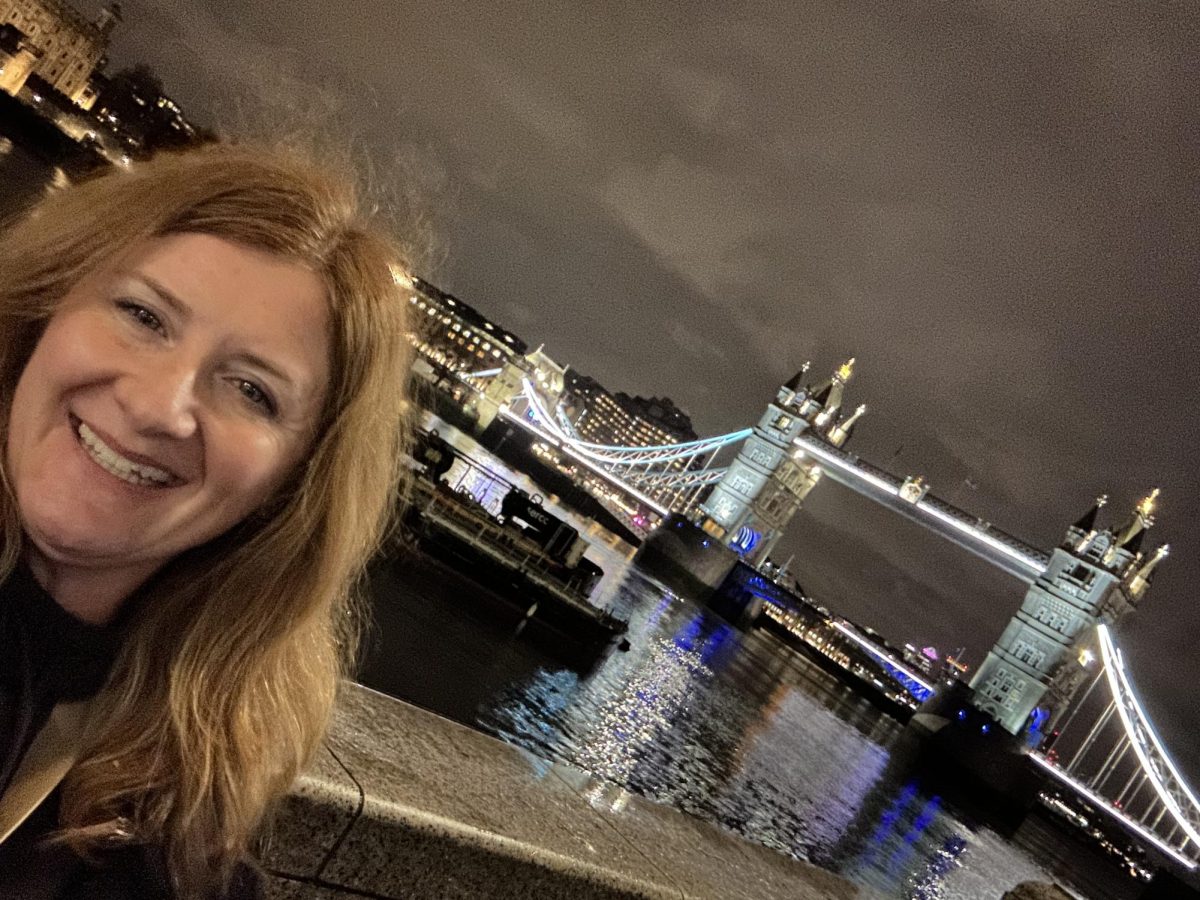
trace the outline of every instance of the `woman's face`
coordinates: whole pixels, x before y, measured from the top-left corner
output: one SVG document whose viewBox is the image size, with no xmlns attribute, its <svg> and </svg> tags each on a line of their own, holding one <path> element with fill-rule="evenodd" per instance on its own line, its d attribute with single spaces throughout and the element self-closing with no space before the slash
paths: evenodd
<svg viewBox="0 0 1200 900">
<path fill-rule="evenodd" d="M 11 409 L 6 460 L 26 531 L 45 566 L 151 573 L 174 556 L 219 535 L 254 512 L 277 490 L 310 448 L 329 375 L 329 324 L 326 294 L 319 277 L 296 264 L 210 235 L 181 234 L 144 242 L 70 291 L 52 318 L 20 378 Z"/>
</svg>

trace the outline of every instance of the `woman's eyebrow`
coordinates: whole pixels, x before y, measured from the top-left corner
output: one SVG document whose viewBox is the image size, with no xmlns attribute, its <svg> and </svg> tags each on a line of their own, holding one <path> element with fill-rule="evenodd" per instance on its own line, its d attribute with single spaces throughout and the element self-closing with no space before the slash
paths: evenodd
<svg viewBox="0 0 1200 900">
<path fill-rule="evenodd" d="M 191 317 L 191 308 L 172 292 L 152 277 L 139 272 L 128 273 L 128 277 L 142 283 L 157 295 L 159 299 L 179 317 L 185 321 Z"/>
<path fill-rule="evenodd" d="M 252 352 L 241 352 L 236 354 L 236 358 L 252 366 L 262 370 L 282 381 L 288 389 L 295 389 L 295 380 L 283 368 Z"/>
</svg>

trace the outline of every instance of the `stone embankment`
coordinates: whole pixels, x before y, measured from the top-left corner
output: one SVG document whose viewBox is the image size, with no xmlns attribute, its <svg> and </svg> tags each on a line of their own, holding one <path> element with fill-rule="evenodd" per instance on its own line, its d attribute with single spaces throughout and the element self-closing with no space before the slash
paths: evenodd
<svg viewBox="0 0 1200 900">
<path fill-rule="evenodd" d="M 326 747 L 285 804 L 264 861 L 271 874 L 269 896 L 275 900 L 337 900 L 343 898 L 454 900 L 470 898 L 599 900 L 717 898 L 724 900 L 866 900 L 871 894 L 830 873 L 741 840 L 709 824 L 639 798 L 571 768 L 550 763 L 456 723 L 356 685 L 346 685 Z"/>
<path fill-rule="evenodd" d="M 1052 884 L 1033 882 L 1024 882 L 1004 894 L 1002 900 L 1075 900 L 1074 896 L 1062 888 Z"/>
</svg>

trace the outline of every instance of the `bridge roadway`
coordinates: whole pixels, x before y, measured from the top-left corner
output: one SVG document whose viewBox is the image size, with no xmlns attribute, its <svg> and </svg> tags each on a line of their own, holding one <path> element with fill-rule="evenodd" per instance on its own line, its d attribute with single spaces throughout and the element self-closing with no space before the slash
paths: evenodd
<svg viewBox="0 0 1200 900">
<path fill-rule="evenodd" d="M 803 434 L 794 439 L 794 445 L 816 463 L 830 479 L 931 530 L 1025 583 L 1032 583 L 1046 568 L 1050 559 L 1046 553 L 970 514 L 928 493 L 915 502 L 904 498 L 900 493 L 904 480 L 818 438 Z"/>
<path fill-rule="evenodd" d="M 830 478 L 950 540 L 1025 583 L 1031 583 L 1047 568 L 1049 554 L 928 493 L 914 502 L 900 495 L 904 480 L 814 436 L 801 433 L 794 441 L 795 446 L 806 453 Z M 536 388 L 526 378 L 523 392 L 537 421 L 532 421 L 502 409 L 502 417 L 548 440 L 591 471 L 664 516 L 668 507 L 622 479 L 621 467 L 642 464 L 649 470 L 654 463 L 683 456 L 708 454 L 749 434 L 746 430 L 670 448 L 602 448 L 579 441 L 577 437 L 565 432 L 539 399 Z M 686 471 L 675 473 L 679 479 L 695 478 L 698 473 Z M 674 452 L 664 457 L 666 449 Z"/>
</svg>

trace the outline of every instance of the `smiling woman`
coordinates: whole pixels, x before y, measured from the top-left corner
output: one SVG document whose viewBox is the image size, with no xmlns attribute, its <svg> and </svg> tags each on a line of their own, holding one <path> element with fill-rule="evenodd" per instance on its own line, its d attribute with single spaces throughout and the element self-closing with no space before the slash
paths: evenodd
<svg viewBox="0 0 1200 900">
<path fill-rule="evenodd" d="M 388 524 L 400 478 L 408 355 L 403 324 L 404 297 L 392 274 L 401 254 L 358 216 L 352 190 L 334 175 L 276 154 L 217 145 L 152 161 L 54 195 L 0 238 L 0 429 L 4 450 L 0 475 L 0 893 L 3 897 L 242 897 L 257 892 L 247 854 L 268 813 L 318 746 L 356 645 L 355 584 Z"/>
</svg>

